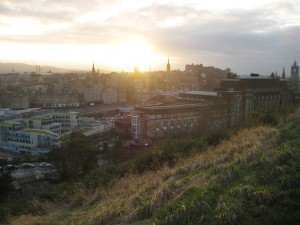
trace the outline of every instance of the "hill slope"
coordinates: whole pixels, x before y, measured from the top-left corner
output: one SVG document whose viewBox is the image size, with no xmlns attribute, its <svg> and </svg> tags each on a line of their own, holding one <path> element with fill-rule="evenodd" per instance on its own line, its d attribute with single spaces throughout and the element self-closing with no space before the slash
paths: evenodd
<svg viewBox="0 0 300 225">
<path fill-rule="evenodd" d="M 295 118 L 280 128 L 258 127 L 241 131 L 234 135 L 228 140 L 186 159 L 181 160 L 173 167 L 166 166 L 155 172 L 146 172 L 141 175 L 134 175 L 130 174 L 118 180 L 107 187 L 99 187 L 95 190 L 88 189 L 78 184 L 77 191 L 69 197 L 62 191 L 60 198 L 52 202 L 32 201 L 32 205 L 37 209 L 34 215 L 24 215 L 10 219 L 10 224 L 139 224 L 183 224 L 299 224 L 300 218 L 300 120 Z"/>
<path fill-rule="evenodd" d="M 13 71 L 17 73 L 22 73 L 26 72 L 30 73 L 33 72 L 37 72 L 36 69 L 36 65 L 30 65 L 22 63 L 1 63 L 0 61 L 0 74 L 3 74 L 10 73 Z M 83 70 L 59 68 L 51 66 L 45 65 L 43 65 L 39 67 L 40 72 L 45 73 L 51 70 L 54 73 L 58 73 L 77 72 L 87 72 Z"/>
</svg>

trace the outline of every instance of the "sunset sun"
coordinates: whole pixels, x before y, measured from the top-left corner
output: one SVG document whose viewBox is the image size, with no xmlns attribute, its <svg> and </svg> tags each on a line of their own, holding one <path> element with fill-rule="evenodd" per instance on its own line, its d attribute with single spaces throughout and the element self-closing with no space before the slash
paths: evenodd
<svg viewBox="0 0 300 225">
<path fill-rule="evenodd" d="M 116 63 L 123 66 L 121 67 L 126 70 L 131 70 L 135 67 L 137 66 L 142 71 L 148 71 L 151 66 L 158 63 L 161 58 L 162 58 L 150 45 L 145 42 L 138 40 L 128 40 L 115 45 L 112 47 L 113 51 L 113 53 L 111 56 Z"/>
</svg>

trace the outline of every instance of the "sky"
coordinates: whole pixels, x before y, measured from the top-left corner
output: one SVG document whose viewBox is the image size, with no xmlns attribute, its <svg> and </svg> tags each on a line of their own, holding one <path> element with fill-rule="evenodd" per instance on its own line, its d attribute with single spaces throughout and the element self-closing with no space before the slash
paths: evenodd
<svg viewBox="0 0 300 225">
<path fill-rule="evenodd" d="M 239 75 L 254 73 L 268 75 L 276 71 L 281 74 L 284 66 L 287 74 L 291 73 L 290 68 L 294 61 L 300 62 L 300 0 L 208 0 L 77 0 L 0 0 L 0 62 L 18 62 L 36 65 L 51 65 L 57 67 L 90 70 L 94 62 L 96 69 L 114 71 L 132 71 L 136 65 L 143 71 L 165 70 L 168 58 L 170 59 L 171 69 L 178 69 L 183 70 L 186 64 L 202 64 L 206 66 L 212 66 L 223 69 L 229 68 Z"/>
</svg>

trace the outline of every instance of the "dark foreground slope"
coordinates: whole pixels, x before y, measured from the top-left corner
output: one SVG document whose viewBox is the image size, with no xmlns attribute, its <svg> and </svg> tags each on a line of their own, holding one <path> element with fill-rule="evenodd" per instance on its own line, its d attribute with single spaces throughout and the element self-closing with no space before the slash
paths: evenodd
<svg viewBox="0 0 300 225">
<path fill-rule="evenodd" d="M 279 128 L 259 127 L 243 130 L 234 135 L 230 139 L 193 156 L 178 162 L 174 167 L 166 166 L 155 172 L 146 172 L 141 175 L 130 174 L 118 180 L 106 187 L 100 187 L 92 190 L 79 186 L 71 197 L 65 197 L 63 190 L 59 197 L 52 202 L 37 200 L 31 202 L 36 209 L 34 216 L 29 214 L 10 219 L 11 224 L 111 224 L 168 224 L 172 225 L 179 224 L 185 225 L 190 224 L 273 224 L 299 224 L 300 220 L 300 120 L 294 117 Z"/>
</svg>

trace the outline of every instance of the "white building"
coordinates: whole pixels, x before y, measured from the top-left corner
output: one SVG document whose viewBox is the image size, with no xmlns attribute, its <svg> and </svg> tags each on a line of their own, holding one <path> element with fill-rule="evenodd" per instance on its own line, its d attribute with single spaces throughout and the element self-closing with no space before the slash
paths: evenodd
<svg viewBox="0 0 300 225">
<path fill-rule="evenodd" d="M 83 117 L 79 117 L 79 112 L 66 112 L 42 114 L 38 109 L 26 110 L 14 110 L 13 112 L 8 109 L 0 111 L 0 118 L 2 122 L 0 122 L 0 149 L 2 149 L 18 153 L 29 153 L 33 155 L 43 154 L 56 147 L 59 146 L 59 139 L 62 132 L 70 132 L 81 128 L 90 127 L 95 124 L 95 120 L 93 118 Z"/>
<path fill-rule="evenodd" d="M 22 121 L 18 121 L 16 122 L 0 122 L 0 148 L 10 151 L 18 153 L 24 153 L 22 154 L 28 153 L 34 155 L 45 154 L 50 150 L 54 148 L 59 146 L 59 141 L 60 135 L 47 131 L 40 130 L 34 129 L 22 129 L 27 125 Z"/>
</svg>

